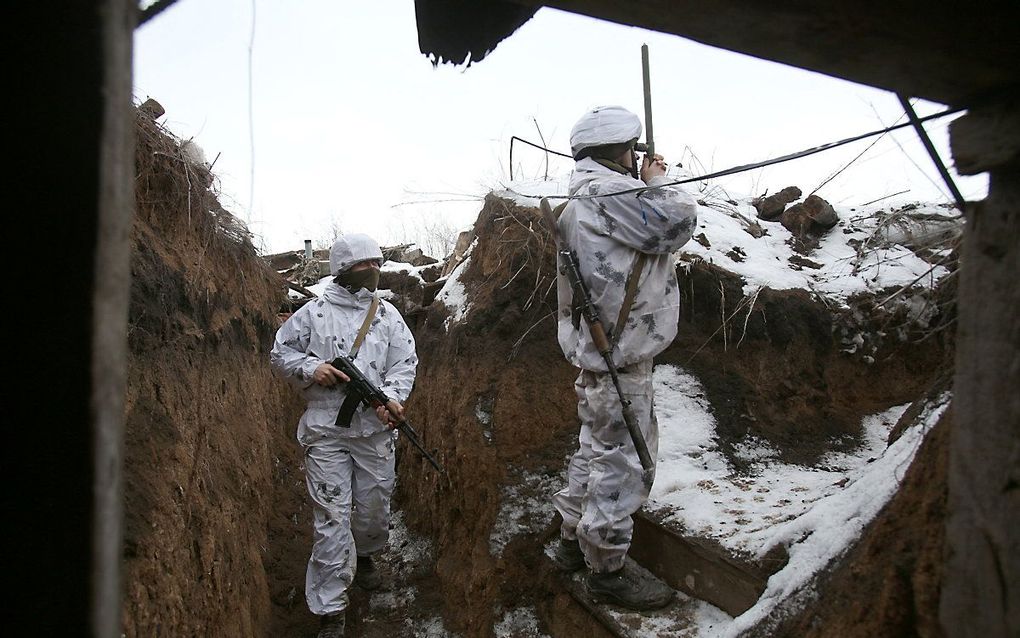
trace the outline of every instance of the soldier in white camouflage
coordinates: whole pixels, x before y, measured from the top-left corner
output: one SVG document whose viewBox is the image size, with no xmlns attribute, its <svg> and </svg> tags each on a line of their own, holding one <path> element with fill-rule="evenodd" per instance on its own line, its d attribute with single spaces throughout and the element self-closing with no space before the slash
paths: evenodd
<svg viewBox="0 0 1020 638">
<path fill-rule="evenodd" d="M 418 361 L 413 336 L 397 309 L 377 296 L 377 288 L 383 256 L 379 245 L 367 235 L 352 234 L 339 237 L 330 250 L 330 271 L 334 278 L 318 298 L 305 304 L 279 328 L 270 356 L 271 365 L 279 374 L 302 392 L 308 404 L 298 423 L 297 438 L 303 448 L 306 482 L 313 509 L 314 541 L 306 572 L 305 595 L 310 611 L 321 618 L 320 638 L 343 637 L 351 583 L 371 591 L 381 586 L 383 577 L 372 559 L 388 542 L 390 523 L 390 502 L 395 480 L 395 422 L 383 406 L 373 410 L 354 402 L 357 408 L 343 420 L 340 415 L 348 397 L 348 376 L 330 364 L 338 354 L 346 354 L 369 380 L 392 397 L 393 409 L 400 415 L 413 385 Z"/>
<path fill-rule="evenodd" d="M 634 148 L 643 128 L 638 117 L 620 106 L 590 109 L 573 127 L 570 140 L 576 164 L 569 185 L 571 199 L 557 220 L 561 238 L 577 254 L 581 273 L 613 345 L 612 356 L 625 397 L 630 402 L 653 462 L 657 456 L 658 430 L 653 408 L 652 359 L 669 345 L 677 333 L 679 294 L 673 254 L 691 238 L 697 223 L 696 201 L 679 187 L 669 185 L 662 156 L 644 157 L 639 161 Z M 562 271 L 558 277 L 558 340 L 566 358 L 581 371 L 575 383 L 580 423 L 579 448 L 568 463 L 568 485 L 553 496 L 553 504 L 562 516 L 561 539 L 554 556 L 564 570 L 590 569 L 585 582 L 592 597 L 634 609 L 653 609 L 669 604 L 674 592 L 662 582 L 648 577 L 626 560 L 632 537 L 632 516 L 647 499 L 650 485 L 642 481 L 643 470 L 623 417 L 621 400 L 611 380 L 605 359 L 595 346 L 568 278 Z"/>
</svg>

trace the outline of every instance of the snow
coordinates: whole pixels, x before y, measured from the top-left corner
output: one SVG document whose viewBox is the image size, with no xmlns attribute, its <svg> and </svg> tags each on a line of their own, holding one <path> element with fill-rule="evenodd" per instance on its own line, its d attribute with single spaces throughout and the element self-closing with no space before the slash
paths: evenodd
<svg viewBox="0 0 1020 638">
<path fill-rule="evenodd" d="M 801 256 L 792 247 L 793 235 L 777 221 L 760 221 L 749 197 L 707 195 L 698 192 L 697 183 L 680 186 L 699 200 L 697 237 L 702 235 L 708 246 L 691 239 L 677 255 L 678 263 L 685 266 L 702 259 L 743 277 L 745 284 L 743 294 L 750 298 L 759 288 L 812 290 L 841 306 L 851 295 L 913 285 L 929 289 L 950 271 L 941 266 L 933 266 L 902 245 L 891 243 L 890 239 L 915 238 L 919 232 L 930 236 L 948 233 L 962 223 L 959 217 L 937 204 L 914 204 L 911 213 L 936 221 L 914 222 L 915 233 L 891 231 L 902 226 L 884 219 L 889 207 L 878 204 L 853 208 L 834 206 L 841 221 L 821 237 L 818 247 Z M 517 181 L 506 184 L 496 194 L 526 206 L 538 206 L 539 197 L 561 197 L 566 194 L 569 175 L 561 175 L 548 180 Z M 790 258 L 805 257 L 818 265 L 817 269 L 790 263 Z M 757 239 L 747 229 L 756 222 L 766 233 Z"/>
<path fill-rule="evenodd" d="M 490 553 L 497 557 L 501 556 L 504 548 L 515 537 L 523 534 L 532 535 L 540 534 L 552 521 L 554 512 L 550 504 L 552 495 L 566 482 L 565 465 L 564 470 L 559 476 L 552 476 L 520 472 L 520 476 L 510 481 L 504 486 L 499 510 L 490 535 Z"/>
<path fill-rule="evenodd" d="M 463 260 L 448 277 L 441 290 L 437 293 L 436 300 L 442 303 L 450 309 L 450 315 L 444 324 L 444 329 L 448 331 L 452 325 L 461 321 L 466 317 L 470 308 L 465 288 L 460 278 L 467 268 L 470 261 L 471 253 L 477 243 L 477 238 L 467 250 Z"/>
<path fill-rule="evenodd" d="M 905 404 L 865 418 L 862 424 L 865 433 L 860 447 L 852 452 L 826 454 L 814 468 L 778 462 L 772 450 L 751 438 L 738 447 L 742 457 L 753 462 L 750 471 L 737 476 L 718 448 L 714 419 L 701 384 L 693 375 L 672 365 L 660 365 L 653 370 L 660 435 L 657 475 L 646 508 L 660 513 L 692 534 L 712 538 L 733 551 L 761 557 L 778 544 L 787 547 L 790 562 L 768 581 L 767 589 L 754 607 L 733 620 L 707 603 L 695 601 L 698 631 L 686 635 L 705 637 L 735 636 L 764 619 L 777 605 L 806 586 L 817 573 L 849 547 L 896 490 L 921 441 L 949 403 L 949 394 L 939 397 L 893 445 L 885 447 L 889 431 L 906 409 Z M 642 636 L 659 635 L 651 629 L 634 634 Z"/>
<path fill-rule="evenodd" d="M 380 268 L 380 272 L 388 272 L 403 273 L 408 275 L 417 279 L 423 284 L 426 282 L 420 273 L 427 268 L 434 267 L 435 263 L 423 266 L 415 266 L 409 263 L 404 262 L 386 261 Z"/>
<path fill-rule="evenodd" d="M 769 618 L 780 604 L 786 613 L 811 596 L 811 582 L 820 571 L 846 551 L 896 490 L 922 439 L 948 405 L 949 394 L 939 397 L 894 444 L 886 446 L 889 433 L 908 406 L 903 404 L 863 418 L 860 446 L 848 452 L 830 452 L 810 467 L 784 463 L 768 442 L 749 436 L 735 444 L 734 453 L 750 467 L 738 475 L 720 449 L 712 408 L 698 379 L 685 369 L 662 364 L 653 370 L 660 435 L 657 474 L 646 508 L 692 535 L 711 538 L 735 554 L 759 559 L 778 546 L 786 547 L 790 562 L 769 579 L 766 590 L 756 605 L 735 619 L 710 604 L 679 594 L 678 611 L 643 615 L 609 612 L 641 638 L 665 635 L 710 638 L 735 636 Z M 853 208 L 834 206 L 840 222 L 819 238 L 817 247 L 798 253 L 793 234 L 776 221 L 760 221 L 749 197 L 736 197 L 701 183 L 682 186 L 699 200 L 697 228 L 692 239 L 675 256 L 679 266 L 689 268 L 700 261 L 712 263 L 743 278 L 744 307 L 753 307 L 760 290 L 807 290 L 837 312 L 850 307 L 851 297 L 864 294 L 904 310 L 912 322 L 924 328 L 935 310 L 929 293 L 950 272 L 937 261 L 950 255 L 937 247 L 925 261 L 911 248 L 958 235 L 964 221 L 952 211 L 937 204 L 914 204 L 892 211 L 881 203 Z M 497 194 L 525 206 L 537 206 L 540 198 L 567 194 L 568 174 L 549 179 L 508 183 Z M 856 327 L 843 336 L 845 353 L 866 349 L 868 340 L 884 334 L 861 334 Z M 871 322 L 855 310 L 848 315 L 864 326 Z M 504 525 L 514 523 L 512 510 L 501 516 Z"/>
<path fill-rule="evenodd" d="M 493 628 L 494 633 L 496 638 L 549 638 L 539 630 L 539 624 L 535 609 L 531 607 L 523 607 L 506 611 L 500 620 Z"/>
</svg>

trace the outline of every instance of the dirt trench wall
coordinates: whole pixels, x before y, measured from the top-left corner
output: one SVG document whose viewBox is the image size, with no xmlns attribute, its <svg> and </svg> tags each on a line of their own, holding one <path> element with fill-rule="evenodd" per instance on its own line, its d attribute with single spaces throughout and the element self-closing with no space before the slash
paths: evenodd
<svg viewBox="0 0 1020 638">
<path fill-rule="evenodd" d="M 508 489 L 518 489 L 536 475 L 548 485 L 558 484 L 568 454 L 577 446 L 576 399 L 571 385 L 577 372 L 563 360 L 555 335 L 554 249 L 537 211 L 489 195 L 475 227 L 477 242 L 460 278 L 470 304 L 465 316 L 446 329 L 452 313 L 441 302 L 432 304 L 417 339 L 422 364 L 408 408 L 429 448 L 437 448 L 450 476 L 442 481 L 405 446 L 402 450 L 399 500 L 414 527 L 437 540 L 437 566 L 448 627 L 469 636 L 489 637 L 502 609 L 534 605 L 545 631 L 555 637 L 603 631 L 588 618 L 578 618 L 542 554 L 542 541 L 556 530 L 549 524 L 541 534 L 524 530 L 502 550 L 493 551 L 491 542 Z M 919 347 L 890 342 L 879 351 L 874 363 L 840 352 L 838 321 L 824 303 L 798 291 L 762 291 L 748 318 L 735 310 L 742 299 L 740 279 L 704 262 L 680 271 L 683 306 L 678 339 L 655 362 L 680 364 L 694 371 L 705 385 L 718 421 L 721 445 L 739 471 L 742 461 L 732 450 L 747 435 L 766 440 L 789 462 L 810 462 L 835 447 L 853 448 L 859 440 L 861 416 L 912 400 L 921 395 L 946 357 L 946 344 L 935 340 Z M 736 316 L 721 330 L 721 316 Z"/>
<path fill-rule="evenodd" d="M 479 238 L 460 280 L 468 291 L 471 307 L 466 318 L 446 331 L 447 309 L 440 303 L 433 304 L 417 340 L 422 365 L 407 410 L 429 448 L 438 448 L 449 477 L 442 479 L 404 444 L 401 448 L 398 502 L 409 514 L 411 525 L 436 539 L 437 573 L 441 583 L 447 627 L 466 636 L 489 637 L 501 610 L 523 606 L 558 607 L 560 622 L 586 634 L 601 635 L 591 619 L 571 617 L 568 604 L 559 597 L 544 559 L 541 540 L 530 536 L 517 538 L 495 555 L 489 546 L 506 486 L 523 484 L 521 472 L 550 477 L 559 472 L 576 436 L 576 403 L 572 390 L 573 368 L 566 363 L 555 343 L 554 288 L 551 293 L 553 248 L 548 235 L 540 228 L 537 211 L 490 196 L 475 226 Z"/>
<path fill-rule="evenodd" d="M 293 490 L 277 469 L 282 465 L 298 467 L 292 436 L 298 405 L 286 388 L 268 372 L 267 355 L 276 326 L 275 312 L 284 294 L 274 275 L 263 263 L 236 222 L 220 208 L 199 167 L 188 164 L 175 141 L 140 115 L 137 160 L 137 210 L 132 232 L 133 249 L 124 458 L 125 512 L 123 627 L 124 636 L 268 636 L 272 594 L 282 586 L 274 572 L 275 552 L 281 551 L 269 532 L 271 523 L 284 515 L 280 491 Z"/>
<path fill-rule="evenodd" d="M 720 447 L 737 470 L 746 469 L 747 461 L 734 453 L 734 446 L 749 437 L 769 444 L 784 462 L 810 465 L 827 452 L 852 450 L 859 442 L 861 416 L 910 402 L 925 392 L 941 372 L 952 366 L 952 332 L 932 333 L 905 327 L 906 340 L 889 337 L 877 342 L 873 354 L 846 352 L 842 337 L 849 331 L 864 329 L 877 339 L 877 332 L 893 333 L 903 325 L 904 318 L 894 314 L 875 318 L 873 322 L 857 326 L 850 310 L 836 310 L 804 290 L 762 290 L 754 300 L 743 297 L 743 279 L 711 264 L 700 262 L 678 269 L 681 291 L 681 314 L 677 339 L 655 361 L 679 365 L 692 371 L 704 385 L 716 416 Z M 951 316 L 939 316 L 938 322 L 952 322 Z"/>
</svg>

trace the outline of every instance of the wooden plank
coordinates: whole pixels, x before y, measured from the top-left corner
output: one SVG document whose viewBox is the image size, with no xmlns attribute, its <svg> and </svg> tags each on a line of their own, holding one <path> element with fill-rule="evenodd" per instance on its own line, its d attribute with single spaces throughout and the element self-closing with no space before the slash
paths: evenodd
<svg viewBox="0 0 1020 638">
<path fill-rule="evenodd" d="M 978 174 L 1006 164 L 1020 156 L 1020 111 L 1015 105 L 1011 108 L 1006 106 L 972 111 L 950 123 L 950 141 L 955 167 L 958 173 L 965 175 Z"/>
<path fill-rule="evenodd" d="M 672 587 L 691 596 L 708 602 L 734 616 L 739 615 L 754 605 L 765 588 L 768 577 L 785 563 L 785 556 L 770 562 L 770 569 L 743 561 L 728 553 L 721 547 L 701 539 L 689 538 L 656 522 L 648 513 L 642 511 L 635 515 L 633 539 L 629 554 L 635 560 Z"/>
</svg>

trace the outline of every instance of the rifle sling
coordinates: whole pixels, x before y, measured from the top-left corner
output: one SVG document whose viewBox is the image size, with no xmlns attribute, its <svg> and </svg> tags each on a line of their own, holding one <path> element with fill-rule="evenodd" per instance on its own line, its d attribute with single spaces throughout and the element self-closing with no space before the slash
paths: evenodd
<svg viewBox="0 0 1020 638">
<path fill-rule="evenodd" d="M 629 275 L 626 286 L 625 296 L 621 306 L 619 316 L 613 330 L 613 334 L 612 345 L 615 347 L 626 326 L 626 321 L 628 320 L 631 308 L 637 293 L 638 284 L 643 267 L 647 258 L 647 253 L 640 252 L 637 257 Z"/>
<path fill-rule="evenodd" d="M 373 296 L 368 312 L 358 332 L 354 343 L 349 354 L 349 358 L 354 361 L 372 323 L 379 305 L 379 300 L 377 296 Z"/>
</svg>

